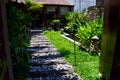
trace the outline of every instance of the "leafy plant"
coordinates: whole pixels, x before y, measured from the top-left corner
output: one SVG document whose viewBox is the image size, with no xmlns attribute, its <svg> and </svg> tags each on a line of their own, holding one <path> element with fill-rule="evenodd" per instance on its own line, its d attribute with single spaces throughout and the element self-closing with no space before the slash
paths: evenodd
<svg viewBox="0 0 120 80">
<path fill-rule="evenodd" d="M 101 42 L 102 33 L 102 29 L 103 19 L 100 18 L 96 21 L 91 21 L 86 24 L 88 25 L 82 25 L 77 29 L 77 33 L 80 38 L 80 43 L 81 41 L 84 45 L 89 46 L 91 41 L 91 37 L 96 36 L 98 36 Z"/>
<path fill-rule="evenodd" d="M 54 30 L 57 30 L 58 26 L 60 22 L 60 20 L 56 19 L 55 18 L 52 22 L 54 25 Z"/>
<path fill-rule="evenodd" d="M 53 21 L 54 24 L 59 24 L 60 20 L 56 19 L 54 20 Z"/>
<path fill-rule="evenodd" d="M 7 4 L 7 12 L 8 28 L 9 37 L 10 45 L 12 60 L 12 62 L 14 74 L 15 79 L 20 80 L 24 80 L 25 78 L 26 76 L 27 78 L 27 74 L 29 70 L 29 63 L 28 61 L 30 57 L 30 55 L 27 51 L 26 49 L 29 45 L 29 43 L 27 35 L 27 28 L 31 26 L 32 17 L 31 17 L 29 13 L 21 12 L 21 11 L 16 9 L 13 5 L 9 4 Z"/>
<path fill-rule="evenodd" d="M 42 2 L 35 2 L 31 0 L 25 0 L 29 7 L 28 6 L 28 11 L 41 11 L 41 8 L 44 6 L 41 4 L 45 4 Z"/>
<path fill-rule="evenodd" d="M 80 42 L 84 45 L 87 46 L 89 46 L 91 39 L 90 40 L 92 33 L 91 27 L 87 24 L 87 28 L 86 26 L 82 26 L 77 29 L 77 33 L 80 38 Z"/>
<path fill-rule="evenodd" d="M 88 48 L 90 45 L 91 41 L 91 37 L 96 36 L 100 37 L 99 38 L 99 42 L 101 45 L 102 30 L 103 19 L 99 18 L 97 18 L 99 19 L 95 21 L 93 20 L 88 19 L 84 11 L 82 12 L 78 13 L 80 12 L 69 12 L 65 17 L 67 21 L 67 26 L 66 26 L 64 31 L 68 32 L 69 34 L 73 35 L 73 34 L 77 36 L 77 42 L 79 38 L 79 40 L 82 44 Z"/>
<path fill-rule="evenodd" d="M 86 21 L 87 20 L 86 16 L 84 12 L 79 13 L 77 12 L 70 12 L 65 16 L 67 21 L 67 26 L 64 28 L 70 32 L 68 33 L 76 33 L 77 32 L 77 28 L 80 26 L 82 25 L 80 24 L 86 24 L 85 20 Z"/>
</svg>

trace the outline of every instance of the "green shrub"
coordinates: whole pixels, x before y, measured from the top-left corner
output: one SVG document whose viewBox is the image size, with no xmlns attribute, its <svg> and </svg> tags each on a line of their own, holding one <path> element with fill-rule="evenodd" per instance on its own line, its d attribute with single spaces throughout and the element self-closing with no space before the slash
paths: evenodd
<svg viewBox="0 0 120 80">
<path fill-rule="evenodd" d="M 95 36 L 95 35 L 99 37 L 99 38 L 101 42 L 102 33 L 102 29 L 103 19 L 100 18 L 96 21 L 91 21 L 86 24 L 88 25 L 82 25 L 77 29 L 77 33 L 80 38 L 80 42 L 83 42 L 81 43 L 87 46 L 89 46 L 91 41 L 91 37 Z"/>
<path fill-rule="evenodd" d="M 31 0 L 25 0 L 29 7 L 28 8 L 29 11 L 41 11 L 41 8 L 44 6 L 41 4 L 45 4 L 42 2 L 35 2 Z"/>
<path fill-rule="evenodd" d="M 77 35 L 77 36 L 79 40 L 84 46 L 89 47 L 91 42 L 91 37 L 96 36 L 98 36 L 100 40 L 99 39 L 99 43 L 101 43 L 102 32 L 102 28 L 103 20 L 104 19 L 100 18 L 97 20 L 96 21 L 88 19 L 84 11 L 80 13 L 78 12 L 69 12 L 65 17 L 67 21 L 67 26 L 65 27 L 65 31 L 72 35 L 72 34 Z"/>
<path fill-rule="evenodd" d="M 86 16 L 84 12 L 79 13 L 77 12 L 69 12 L 65 17 L 67 21 L 67 26 L 65 27 L 66 31 L 67 29 L 69 33 L 76 33 L 77 32 L 77 28 L 82 25 L 85 24 L 86 24 L 86 20 L 87 20 Z"/>
<path fill-rule="evenodd" d="M 91 27 L 87 24 L 87 26 L 81 26 L 77 29 L 77 33 L 80 38 L 80 41 L 83 45 L 88 46 L 90 42 L 91 39 L 90 39 L 92 35 Z"/>
<path fill-rule="evenodd" d="M 28 40 L 26 31 L 29 26 L 30 28 L 31 24 L 32 18 L 28 13 L 22 12 L 21 11 L 16 9 L 13 5 L 9 4 L 7 4 L 7 12 L 8 28 L 9 37 L 10 45 L 12 60 L 12 62 L 14 74 L 15 80 L 24 80 L 25 78 L 26 76 L 27 78 L 27 74 L 29 70 L 29 61 L 28 61 L 30 57 L 30 56 L 26 49 L 29 45 L 29 41 Z"/>
<path fill-rule="evenodd" d="M 60 20 L 56 19 L 55 18 L 52 22 L 54 26 L 53 25 L 54 30 L 57 30 L 59 26 Z"/>
<path fill-rule="evenodd" d="M 59 24 L 60 20 L 56 19 L 52 21 L 54 24 Z"/>
</svg>

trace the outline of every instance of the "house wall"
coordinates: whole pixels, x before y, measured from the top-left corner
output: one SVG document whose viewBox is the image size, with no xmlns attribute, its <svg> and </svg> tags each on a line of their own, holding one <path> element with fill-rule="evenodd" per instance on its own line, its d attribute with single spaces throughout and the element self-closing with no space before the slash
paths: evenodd
<svg viewBox="0 0 120 80">
<path fill-rule="evenodd" d="M 65 6 L 61 6 L 59 7 L 60 9 L 60 15 L 64 15 L 69 11 L 69 7 Z M 55 12 L 55 9 L 58 7 L 56 6 L 47 6 L 47 12 Z"/>
<path fill-rule="evenodd" d="M 73 11 L 81 11 L 81 7 L 80 0 L 65 0 L 74 5 Z"/>
<path fill-rule="evenodd" d="M 64 15 L 69 11 L 69 7 L 60 7 L 60 15 Z"/>
<path fill-rule="evenodd" d="M 47 12 L 55 12 L 56 6 L 47 6 Z"/>
<path fill-rule="evenodd" d="M 96 4 L 96 0 L 81 0 L 81 10 L 87 9 L 87 8 L 91 6 L 95 6 Z"/>
</svg>

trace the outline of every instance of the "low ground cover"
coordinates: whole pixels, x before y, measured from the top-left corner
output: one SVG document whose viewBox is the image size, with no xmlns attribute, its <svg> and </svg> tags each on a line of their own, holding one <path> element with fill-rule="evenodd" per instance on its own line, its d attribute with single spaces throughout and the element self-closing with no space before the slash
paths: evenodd
<svg viewBox="0 0 120 80">
<path fill-rule="evenodd" d="M 99 71 L 99 56 L 93 56 L 87 52 L 83 51 L 80 47 L 76 45 L 76 54 L 77 58 L 76 56 L 77 60 L 76 58 L 77 64 L 77 66 L 74 66 L 74 69 L 77 74 L 84 80 L 100 80 Z M 68 41 L 68 40 L 65 39 L 60 36 L 60 31 L 45 31 L 44 33 L 48 38 L 52 44 L 54 44 L 57 49 L 58 49 L 68 62 L 72 65 L 74 65 L 74 47 L 73 43 Z"/>
</svg>

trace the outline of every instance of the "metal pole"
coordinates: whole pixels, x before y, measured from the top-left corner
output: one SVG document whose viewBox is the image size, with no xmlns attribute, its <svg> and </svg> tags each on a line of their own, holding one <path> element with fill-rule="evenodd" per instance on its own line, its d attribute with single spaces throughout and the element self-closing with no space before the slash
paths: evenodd
<svg viewBox="0 0 120 80">
<path fill-rule="evenodd" d="M 74 66 L 76 66 L 76 51 L 75 40 L 75 33 L 74 35 Z"/>
</svg>

